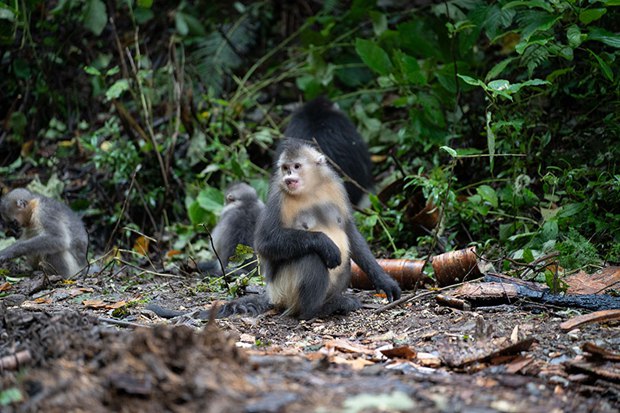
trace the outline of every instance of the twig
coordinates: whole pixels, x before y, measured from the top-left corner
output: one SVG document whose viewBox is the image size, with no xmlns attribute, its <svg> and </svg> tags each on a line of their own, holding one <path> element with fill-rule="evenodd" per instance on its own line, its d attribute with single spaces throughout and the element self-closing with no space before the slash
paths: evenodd
<svg viewBox="0 0 620 413">
<path fill-rule="evenodd" d="M 145 273 L 157 276 L 170 278 L 174 278 L 183 279 L 184 277 L 178 275 L 172 274 L 162 273 L 145 269 L 138 266 L 125 261 L 119 258 L 116 258 L 118 261 L 126 266 L 136 269 Z"/>
<path fill-rule="evenodd" d="M 390 309 L 418 298 L 422 298 L 426 296 L 431 295 L 450 289 L 460 286 L 464 285 L 466 282 L 460 282 L 462 283 L 454 284 L 441 288 L 431 291 L 427 291 L 416 295 L 415 293 L 403 297 L 375 310 L 373 314 L 378 314 Z M 467 281 L 468 282 L 472 281 Z"/>
<path fill-rule="evenodd" d="M 211 248 L 214 253 L 219 264 L 223 275 L 223 279 L 226 285 L 228 291 L 230 292 L 230 283 L 228 282 L 232 282 L 229 277 L 226 273 L 226 271 L 222 261 L 214 245 L 213 238 L 209 230 L 205 224 L 203 223 L 202 225 L 208 236 Z"/>
<path fill-rule="evenodd" d="M 151 328 L 151 326 L 143 324 L 125 321 L 112 319 L 103 317 L 99 317 L 96 319 L 100 322 L 116 325 L 124 327 L 139 328 Z"/>
<path fill-rule="evenodd" d="M 110 250 L 112 241 L 115 236 L 118 229 L 123 216 L 126 210 L 127 206 L 129 202 L 129 197 L 134 186 L 137 174 L 142 168 L 141 164 L 138 164 L 132 174 L 130 185 L 127 191 L 127 194 L 125 198 L 118 218 L 113 230 L 111 233 L 105 248 L 106 251 Z"/>
</svg>

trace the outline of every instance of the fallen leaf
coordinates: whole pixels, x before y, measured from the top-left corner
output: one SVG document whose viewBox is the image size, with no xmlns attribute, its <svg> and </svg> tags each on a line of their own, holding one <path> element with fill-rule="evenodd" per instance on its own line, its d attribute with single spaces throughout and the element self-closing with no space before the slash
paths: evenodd
<svg viewBox="0 0 620 413">
<path fill-rule="evenodd" d="M 165 256 L 167 257 L 165 258 L 170 258 L 177 255 L 182 254 L 182 251 L 173 249 L 166 252 Z"/>
<path fill-rule="evenodd" d="M 351 360 L 336 356 L 334 356 L 330 361 L 336 364 L 341 365 L 346 365 L 350 366 L 354 370 L 360 370 L 369 365 L 375 364 L 374 362 L 361 358 L 356 358 Z"/>
<path fill-rule="evenodd" d="M 142 235 L 137 238 L 132 249 L 136 252 L 141 255 L 145 256 L 148 254 L 148 250 L 150 241 L 147 237 Z"/>
<path fill-rule="evenodd" d="M 92 293 L 94 290 L 91 288 L 85 288 L 81 287 L 83 288 L 74 288 L 69 290 L 68 293 L 70 297 L 75 297 L 82 294 L 87 293 Z"/>
<path fill-rule="evenodd" d="M 0 291 L 7 291 L 11 289 L 13 285 L 7 282 L 6 282 L 1 285 L 0 286 Z"/>
<path fill-rule="evenodd" d="M 36 299 L 32 301 L 37 304 L 49 304 L 53 301 L 49 298 L 39 297 L 41 298 L 36 298 Z"/>
<path fill-rule="evenodd" d="M 352 343 L 342 339 L 336 339 L 326 342 L 324 345 L 326 349 L 334 349 L 343 352 L 353 353 L 370 354 L 374 354 L 374 350 L 369 349 L 369 348 Z"/>
<path fill-rule="evenodd" d="M 593 274 L 588 274 L 582 271 L 568 277 L 566 277 L 564 281 L 568 284 L 567 294 L 598 294 L 603 293 L 606 289 L 611 288 L 620 284 L 620 266 L 609 266 Z"/>
<path fill-rule="evenodd" d="M 418 352 L 416 356 L 416 359 L 417 363 L 425 367 L 435 368 L 440 367 L 442 363 L 440 358 L 439 357 L 429 353 Z"/>
<path fill-rule="evenodd" d="M 120 301 L 110 304 L 106 304 L 104 307 L 107 309 L 116 309 L 121 308 L 127 305 L 127 302 L 125 301 Z"/>
<path fill-rule="evenodd" d="M 402 359 L 411 360 L 415 358 L 417 353 L 408 346 L 402 346 L 389 349 L 381 350 L 382 354 L 389 358 L 398 358 Z"/>
<path fill-rule="evenodd" d="M 101 300 L 85 300 L 81 303 L 85 306 L 91 308 L 105 308 L 106 306 L 106 304 Z"/>
</svg>

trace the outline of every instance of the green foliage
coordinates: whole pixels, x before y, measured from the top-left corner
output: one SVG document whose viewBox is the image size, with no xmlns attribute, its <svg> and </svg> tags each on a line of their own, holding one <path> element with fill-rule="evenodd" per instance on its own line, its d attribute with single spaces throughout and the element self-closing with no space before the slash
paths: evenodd
<svg viewBox="0 0 620 413">
<path fill-rule="evenodd" d="M 563 241 L 559 242 L 556 246 L 556 248 L 560 253 L 559 263 L 563 267 L 568 270 L 576 269 L 591 265 L 600 265 L 602 261 L 598 255 L 596 247 L 586 238 L 574 229 L 571 228 Z"/>
<path fill-rule="evenodd" d="M 265 199 L 272 149 L 290 113 L 288 103 L 324 94 L 332 98 L 352 118 L 377 160 L 374 171 L 385 183 L 400 182 L 403 190 L 387 197 L 371 196 L 371 208 L 356 215 L 363 231 L 385 255 L 415 257 L 472 244 L 491 247 L 486 253 L 533 259 L 557 249 L 565 261 L 573 247 L 589 252 L 572 255 L 567 269 L 595 263 L 594 256 L 617 261 L 620 238 L 620 176 L 617 169 L 620 131 L 620 37 L 616 23 L 620 17 L 618 2 L 501 1 L 491 2 L 454 0 L 417 7 L 394 5 L 388 10 L 371 1 L 353 1 L 348 7 L 330 0 L 312 10 L 275 9 L 273 2 L 114 2 L 65 0 L 46 10 L 47 3 L 38 1 L 24 3 L 0 1 L 0 42 L 7 47 L 0 70 L 0 87 L 6 97 L 6 138 L 0 145 L 10 153 L 0 171 L 12 175 L 33 166 L 61 174 L 71 162 L 85 162 L 92 170 L 81 192 L 112 195 L 95 203 L 107 224 L 122 214 L 123 225 L 134 228 L 165 226 L 173 235 L 169 243 L 199 256 L 208 247 L 204 227 L 213 228 L 223 205 L 223 189 L 233 181 L 249 181 Z M 412 200 L 420 196 L 434 205 L 441 218 L 437 228 L 424 234 L 413 231 L 409 216 Z M 164 227 L 149 231 L 165 234 Z"/>
</svg>

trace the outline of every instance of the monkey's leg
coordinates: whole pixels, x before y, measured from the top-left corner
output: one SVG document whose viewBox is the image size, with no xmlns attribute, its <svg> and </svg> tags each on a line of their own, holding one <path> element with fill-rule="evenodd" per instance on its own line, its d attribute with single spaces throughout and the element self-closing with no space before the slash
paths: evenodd
<svg viewBox="0 0 620 413">
<path fill-rule="evenodd" d="M 344 295 L 339 293 L 335 295 L 326 301 L 324 305 L 321 309 L 319 313 L 320 316 L 328 316 L 334 314 L 346 315 L 352 311 L 355 311 L 361 308 L 361 304 L 357 298 Z"/>
<path fill-rule="evenodd" d="M 294 267 L 295 268 L 296 276 L 300 277 L 298 296 L 299 319 L 310 319 L 317 316 L 324 305 L 327 295 L 329 284 L 329 271 L 320 257 L 316 254 L 310 254 L 297 261 Z"/>
<path fill-rule="evenodd" d="M 271 309 L 273 306 L 270 302 L 266 294 L 258 294 L 254 295 L 247 295 L 238 299 L 229 302 L 222 306 L 218 312 L 217 318 L 223 318 L 238 314 L 245 314 L 255 316 L 263 313 Z"/>
</svg>

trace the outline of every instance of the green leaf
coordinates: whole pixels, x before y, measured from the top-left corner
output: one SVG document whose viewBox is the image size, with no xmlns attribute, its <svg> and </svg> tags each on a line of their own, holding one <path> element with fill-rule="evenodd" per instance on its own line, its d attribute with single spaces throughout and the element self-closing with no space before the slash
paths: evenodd
<svg viewBox="0 0 620 413">
<path fill-rule="evenodd" d="M 23 396 L 20 390 L 16 387 L 11 387 L 4 390 L 0 391 L 0 406 L 8 406 L 11 404 L 19 402 L 23 400 Z"/>
<path fill-rule="evenodd" d="M 613 72 L 611 68 L 602 58 L 592 51 L 588 50 L 595 58 L 600 66 L 603 73 L 612 83 L 614 79 L 614 75 Z"/>
<path fill-rule="evenodd" d="M 107 12 L 104 2 L 100 0 L 86 0 L 86 8 L 84 14 L 84 21 L 83 23 L 85 27 L 98 37 L 101 34 L 105 27 L 108 19 Z"/>
<path fill-rule="evenodd" d="M 486 121 L 487 143 L 488 148 L 490 159 L 489 157 L 490 163 L 490 169 L 493 173 L 494 162 L 495 148 L 495 144 L 496 140 L 494 132 L 492 126 L 491 127 L 492 113 L 487 111 L 486 116 Z"/>
<path fill-rule="evenodd" d="M 406 80 L 412 84 L 418 85 L 422 85 L 426 84 L 426 79 L 424 75 L 421 71 L 417 59 L 402 52 L 397 50 L 394 54 L 394 58 L 402 75 Z"/>
<path fill-rule="evenodd" d="M 387 18 L 385 14 L 374 11 L 370 11 L 369 14 L 372 21 L 374 33 L 378 36 L 385 32 L 388 28 L 387 23 Z"/>
<path fill-rule="evenodd" d="M 563 15 L 550 14 L 546 12 L 538 11 L 528 11 L 523 13 L 523 17 L 522 21 L 525 25 L 522 31 L 521 35 L 524 40 L 528 41 L 532 35 L 538 32 L 546 31 L 553 27 L 557 21 L 561 19 Z"/>
<path fill-rule="evenodd" d="M 196 199 L 200 206 L 206 210 L 215 213 L 219 213 L 223 207 L 224 201 L 224 197 L 223 193 L 219 190 L 213 187 L 209 187 L 200 191 Z"/>
<path fill-rule="evenodd" d="M 387 53 L 379 46 L 375 42 L 357 37 L 355 45 L 356 51 L 364 63 L 371 69 L 381 75 L 388 76 L 393 70 L 392 63 Z"/>
<path fill-rule="evenodd" d="M 541 235 L 544 241 L 555 240 L 557 239 L 559 231 L 557 221 L 553 220 L 549 221 L 546 221 L 543 225 Z"/>
<path fill-rule="evenodd" d="M 480 195 L 482 199 L 490 204 L 494 208 L 498 208 L 498 199 L 496 191 L 491 187 L 487 185 L 480 185 L 475 191 Z"/>
<path fill-rule="evenodd" d="M 149 9 L 151 8 L 153 4 L 153 0 L 138 0 L 137 3 L 138 7 L 143 8 Z"/>
<path fill-rule="evenodd" d="M 106 100 L 110 100 L 119 98 L 125 91 L 129 90 L 129 83 L 127 79 L 118 79 L 106 92 Z"/>
<path fill-rule="evenodd" d="M 607 8 L 596 8 L 583 10 L 579 13 L 579 20 L 586 25 L 592 22 L 601 18 L 607 12 Z"/>
<path fill-rule="evenodd" d="M 455 158 L 458 157 L 456 150 L 447 146 L 442 146 L 441 145 L 440 150 L 444 150 L 446 152 L 451 156 Z"/>
<path fill-rule="evenodd" d="M 516 58 L 512 57 L 511 58 L 507 58 L 503 60 L 497 64 L 489 71 L 485 77 L 485 80 L 488 81 L 500 75 L 505 69 L 512 61 L 516 60 Z"/>
<path fill-rule="evenodd" d="M 207 222 L 209 213 L 203 209 L 196 200 L 189 205 L 188 210 L 188 216 L 190 220 L 193 225 L 199 225 L 203 223 Z"/>
<path fill-rule="evenodd" d="M 569 45 L 574 48 L 578 47 L 585 39 L 587 36 L 582 34 L 579 27 L 576 25 L 571 25 L 567 30 L 567 37 Z"/>
<path fill-rule="evenodd" d="M 186 36 L 189 32 L 189 27 L 187 21 L 186 21 L 184 13 L 177 11 L 175 14 L 175 24 L 177 32 L 182 36 Z"/>
<path fill-rule="evenodd" d="M 507 9 L 519 7 L 520 8 L 524 7 L 531 8 L 540 8 L 549 12 L 553 12 L 553 8 L 549 1 L 543 0 L 535 0 L 531 1 L 513 1 L 508 3 L 501 8 L 503 9 Z"/>
<path fill-rule="evenodd" d="M 611 47 L 620 48 L 620 34 L 612 33 L 608 31 L 601 28 L 595 27 L 589 33 L 587 37 L 588 40 L 592 40 L 601 42 Z"/>
<path fill-rule="evenodd" d="M 462 79 L 465 83 L 475 86 L 479 86 L 486 90 L 487 89 L 486 84 L 482 81 L 465 75 L 457 74 L 458 77 Z"/>
<path fill-rule="evenodd" d="M 567 204 L 560 207 L 560 211 L 555 215 L 558 219 L 570 217 L 575 215 L 581 211 L 584 207 L 585 206 L 581 203 L 569 203 L 571 204 Z"/>
</svg>

